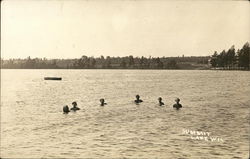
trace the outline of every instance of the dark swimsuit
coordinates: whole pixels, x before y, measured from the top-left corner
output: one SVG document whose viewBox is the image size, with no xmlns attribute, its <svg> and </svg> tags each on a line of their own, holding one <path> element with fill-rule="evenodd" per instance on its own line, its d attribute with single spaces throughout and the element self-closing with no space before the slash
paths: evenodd
<svg viewBox="0 0 250 159">
<path fill-rule="evenodd" d="M 144 102 L 143 101 L 139 99 L 140 100 L 136 100 L 133 102 L 138 103 Z"/>
<path fill-rule="evenodd" d="M 80 110 L 80 108 L 76 107 L 74 107 L 69 110 L 77 111 L 75 110 Z"/>
<path fill-rule="evenodd" d="M 160 106 L 164 105 L 164 103 L 162 102 L 160 102 L 159 105 Z"/>
<path fill-rule="evenodd" d="M 182 108 L 182 105 L 180 104 L 175 104 L 174 103 L 173 108 L 177 108 L 176 109 Z"/>
<path fill-rule="evenodd" d="M 101 106 L 107 105 L 107 103 L 101 103 Z"/>
</svg>

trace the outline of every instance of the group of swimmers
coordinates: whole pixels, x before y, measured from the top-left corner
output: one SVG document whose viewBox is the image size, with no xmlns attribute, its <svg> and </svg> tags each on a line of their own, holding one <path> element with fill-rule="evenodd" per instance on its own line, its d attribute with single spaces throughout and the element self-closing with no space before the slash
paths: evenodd
<svg viewBox="0 0 250 159">
<path fill-rule="evenodd" d="M 73 106 L 70 110 L 68 106 L 69 105 L 65 105 L 63 108 L 63 112 L 65 113 L 69 113 L 71 111 L 69 110 L 74 111 L 81 110 L 79 109 L 81 108 L 77 107 L 77 103 L 75 101 L 73 102 L 72 103 Z"/>
<path fill-rule="evenodd" d="M 73 107 L 69 109 L 68 105 L 65 105 L 63 108 L 63 112 L 65 113 L 69 113 L 71 111 L 76 111 L 81 109 L 78 106 L 77 108 L 77 104 L 74 100 L 74 102 L 72 102 L 72 105 Z M 180 103 L 180 99 L 178 98 L 176 98 L 175 101 L 176 102 L 173 106 L 173 108 L 177 109 L 177 110 L 183 107 L 182 106 Z M 136 95 L 136 100 L 133 101 L 137 104 L 138 104 L 144 101 L 142 100 L 141 100 L 139 95 Z M 108 104 L 104 102 L 106 101 L 102 98 L 101 100 L 100 98 L 100 106 L 103 106 Z M 160 96 L 158 99 L 159 103 L 159 106 L 163 106 L 165 104 L 162 102 L 162 98 Z"/>
<path fill-rule="evenodd" d="M 178 98 L 176 98 L 175 101 L 176 102 L 173 106 L 173 108 L 179 109 L 183 107 L 182 106 L 180 103 L 180 99 Z M 142 100 L 141 100 L 139 95 L 136 95 L 136 98 L 135 103 L 138 104 L 144 101 Z M 159 104 L 159 106 L 163 106 L 165 104 L 162 102 L 162 98 L 160 97 L 158 98 Z"/>
</svg>

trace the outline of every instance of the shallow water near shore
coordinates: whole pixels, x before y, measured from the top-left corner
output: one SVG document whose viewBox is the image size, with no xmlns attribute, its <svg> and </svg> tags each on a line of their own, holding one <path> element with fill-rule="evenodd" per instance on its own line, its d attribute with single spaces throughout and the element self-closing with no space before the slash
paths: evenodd
<svg viewBox="0 0 250 159">
<path fill-rule="evenodd" d="M 211 159 L 244 158 L 249 158 L 249 142 L 250 72 L 240 71 L 178 70 L 1 70 L 1 158 L 8 158 L 138 158 L 207 158 Z M 204 132 L 210 132 L 210 136 L 217 137 L 223 140 L 214 141 L 196 140 L 188 134 L 183 134 L 184 130 Z M 62 114 L 62 107 L 67 104 L 71 107 L 74 100 L 82 110 L 66 114 Z M 183 108 L 177 111 L 172 108 L 176 97 L 180 97 Z M 137 106 L 133 102 L 136 94 L 140 94 L 141 99 L 145 101 Z M 43 78 L 49 76 L 62 77 L 62 81 L 47 81 Z M 100 107 L 99 98 L 104 98 L 108 105 Z M 158 97 L 162 97 L 165 104 L 163 107 L 158 106 Z"/>
</svg>

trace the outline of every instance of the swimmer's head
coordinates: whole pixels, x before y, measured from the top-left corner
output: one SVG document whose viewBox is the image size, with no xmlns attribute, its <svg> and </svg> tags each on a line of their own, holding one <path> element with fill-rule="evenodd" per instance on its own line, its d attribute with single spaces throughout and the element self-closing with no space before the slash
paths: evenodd
<svg viewBox="0 0 250 159">
<path fill-rule="evenodd" d="M 101 103 L 104 103 L 105 100 L 102 98 L 100 100 Z"/>
<path fill-rule="evenodd" d="M 175 99 L 176 102 L 180 102 L 180 99 L 178 98 Z"/>
<path fill-rule="evenodd" d="M 162 101 L 162 98 L 160 97 L 157 99 L 160 101 Z"/>
<path fill-rule="evenodd" d="M 63 108 L 63 112 L 66 113 L 70 112 L 69 111 L 69 109 L 68 105 L 65 105 Z"/>
<path fill-rule="evenodd" d="M 72 101 L 72 105 L 75 106 L 78 104 L 74 101 L 73 103 Z"/>
<path fill-rule="evenodd" d="M 141 97 L 138 95 L 136 95 L 136 98 L 139 99 Z"/>
</svg>

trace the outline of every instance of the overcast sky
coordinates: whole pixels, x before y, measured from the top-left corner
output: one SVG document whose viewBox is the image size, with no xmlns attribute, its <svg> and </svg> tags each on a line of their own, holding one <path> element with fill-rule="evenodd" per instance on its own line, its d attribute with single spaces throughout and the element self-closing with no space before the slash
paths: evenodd
<svg viewBox="0 0 250 159">
<path fill-rule="evenodd" d="M 180 56 L 184 54 L 186 56 L 196 56 L 211 55 L 215 50 L 219 51 L 230 48 L 233 44 L 237 48 L 242 47 L 246 41 L 250 42 L 250 5 L 249 1 L 201 1 L 145 0 L 102 0 L 96 1 L 70 0 L 3 0 L 1 8 L 1 27 L 2 31 L 1 36 L 1 54 L 2 58 L 25 58 L 29 56 L 34 57 L 61 58 L 78 58 L 84 55 L 97 57 L 101 55 L 108 56 L 125 56 L 129 55 L 138 56 Z"/>
</svg>

